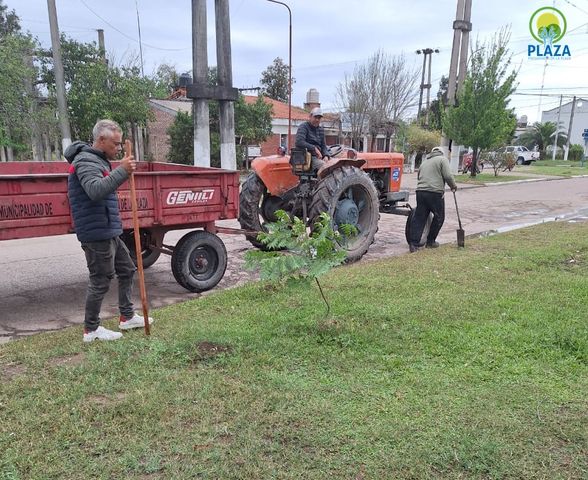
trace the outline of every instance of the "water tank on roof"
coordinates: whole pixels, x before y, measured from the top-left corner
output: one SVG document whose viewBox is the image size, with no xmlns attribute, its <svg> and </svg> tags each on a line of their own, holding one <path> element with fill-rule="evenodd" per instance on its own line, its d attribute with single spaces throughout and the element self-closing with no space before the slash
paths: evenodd
<svg viewBox="0 0 588 480">
<path fill-rule="evenodd" d="M 316 104 L 320 103 L 318 90 L 314 88 L 312 88 L 308 90 L 306 98 L 306 103 L 311 104 L 317 103 Z"/>
<path fill-rule="evenodd" d="M 188 73 L 184 73 L 180 75 L 179 80 L 179 87 L 187 87 L 187 86 L 192 84 L 192 78 L 190 74 Z"/>
</svg>

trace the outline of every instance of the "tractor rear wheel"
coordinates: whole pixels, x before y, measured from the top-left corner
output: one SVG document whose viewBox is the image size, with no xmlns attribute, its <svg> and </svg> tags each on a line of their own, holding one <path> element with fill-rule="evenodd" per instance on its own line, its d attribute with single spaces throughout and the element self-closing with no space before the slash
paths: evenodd
<svg viewBox="0 0 588 480">
<path fill-rule="evenodd" d="M 379 211 L 378 193 L 368 175 L 356 167 L 345 166 L 334 171 L 319 182 L 314 191 L 309 211 L 309 217 L 312 226 L 317 220 L 320 213 L 325 212 L 330 216 L 334 229 L 343 224 L 349 224 L 357 228 L 357 234 L 348 238 L 344 238 L 339 247 L 347 251 L 347 262 L 353 262 L 358 260 L 365 254 L 372 243 L 378 229 Z"/>
<path fill-rule="evenodd" d="M 251 173 L 242 186 L 240 196 L 239 221 L 242 229 L 257 232 L 264 231 L 263 223 L 276 221 L 275 212 L 281 209 L 287 210 L 287 206 L 281 197 L 270 195 L 261 179 L 255 173 Z M 266 249 L 265 245 L 260 242 L 257 238 L 257 233 L 246 235 L 247 240 L 255 247 L 261 249 Z"/>
</svg>

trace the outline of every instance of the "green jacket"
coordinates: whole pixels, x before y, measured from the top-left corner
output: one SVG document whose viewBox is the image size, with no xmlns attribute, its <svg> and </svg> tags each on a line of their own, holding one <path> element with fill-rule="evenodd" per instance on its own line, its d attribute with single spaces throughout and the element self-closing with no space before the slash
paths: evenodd
<svg viewBox="0 0 588 480">
<path fill-rule="evenodd" d="M 454 178 L 450 170 L 449 161 L 445 158 L 441 152 L 434 151 L 426 156 L 421 165 L 418 172 L 418 180 L 416 190 L 444 193 L 446 182 L 452 190 L 457 188 Z"/>
</svg>

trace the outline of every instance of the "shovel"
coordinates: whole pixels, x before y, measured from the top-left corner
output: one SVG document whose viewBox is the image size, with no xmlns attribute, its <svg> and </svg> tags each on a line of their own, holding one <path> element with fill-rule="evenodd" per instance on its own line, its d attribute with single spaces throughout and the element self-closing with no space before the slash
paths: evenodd
<svg viewBox="0 0 588 480">
<path fill-rule="evenodd" d="M 462 224 L 460 218 L 456 196 L 455 191 L 451 192 L 453 193 L 455 204 L 458 221 L 459 225 L 459 229 L 457 229 L 457 241 L 458 247 L 465 247 L 465 233 L 462 227 Z"/>
</svg>

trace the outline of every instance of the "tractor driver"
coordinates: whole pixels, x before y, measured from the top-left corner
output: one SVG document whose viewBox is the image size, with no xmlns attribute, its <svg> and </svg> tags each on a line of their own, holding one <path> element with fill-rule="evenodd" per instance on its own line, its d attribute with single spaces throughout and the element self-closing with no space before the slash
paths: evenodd
<svg viewBox="0 0 588 480">
<path fill-rule="evenodd" d="M 297 131 L 295 145 L 296 148 L 305 150 L 311 153 L 312 159 L 312 168 L 315 172 L 321 168 L 325 163 L 324 159 L 329 159 L 329 153 L 325 141 L 325 137 L 324 130 L 320 123 L 323 116 L 321 109 L 317 107 L 312 109 L 309 115 L 309 120 L 301 124 Z"/>
</svg>

